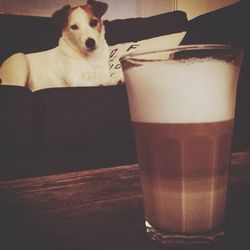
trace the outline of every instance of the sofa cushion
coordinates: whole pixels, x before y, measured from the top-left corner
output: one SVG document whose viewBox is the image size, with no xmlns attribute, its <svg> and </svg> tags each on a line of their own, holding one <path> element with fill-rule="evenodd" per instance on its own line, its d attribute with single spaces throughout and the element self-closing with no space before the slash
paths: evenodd
<svg viewBox="0 0 250 250">
<path fill-rule="evenodd" d="M 5 86 L 1 85 L 0 88 L 0 135 L 1 147 L 5 148 L 6 147 L 24 149 L 25 145 L 29 146 L 37 141 L 38 129 L 38 123 L 37 102 L 33 99 L 32 92 L 28 89 L 23 87 L 15 86 Z"/>
<path fill-rule="evenodd" d="M 181 32 L 185 30 L 188 20 L 185 12 L 181 11 L 174 11 L 148 17 L 143 17 L 122 19 L 118 19 L 110 21 L 103 21 L 106 29 L 105 37 L 109 45 L 113 45 L 123 43 L 132 42 L 136 42 L 147 39 L 160 36 Z"/>
<path fill-rule="evenodd" d="M 110 46 L 110 60 L 111 82 L 115 84 L 124 80 L 119 59 L 120 57 L 129 53 L 138 51 L 139 50 L 166 49 L 166 48 L 178 46 L 185 33 L 187 22 L 186 13 L 181 11 L 174 11 L 148 17 L 143 17 L 112 20 L 113 21 L 104 21 L 106 31 L 105 35 L 107 41 Z"/>
<path fill-rule="evenodd" d="M 43 144 L 48 146 L 89 145 L 105 145 L 111 143 L 133 142 L 132 127 L 131 129 L 129 114 L 127 96 L 125 86 L 120 86 L 94 87 L 56 88 L 40 90 L 33 94 L 39 95 L 40 103 L 41 121 L 41 137 Z"/>
<path fill-rule="evenodd" d="M 118 44 L 116 45 L 110 46 L 110 70 L 111 78 L 110 82 L 114 84 L 125 81 L 124 80 L 124 78 L 121 66 L 119 59 L 123 56 L 124 56 L 130 53 L 134 53 L 140 51 L 154 50 L 158 50 L 167 49 L 173 47 L 177 47 L 183 38 L 186 33 L 187 32 L 178 32 L 180 33 L 175 33 L 167 35 L 160 36 L 147 39 L 136 42 L 131 42 Z"/>
</svg>

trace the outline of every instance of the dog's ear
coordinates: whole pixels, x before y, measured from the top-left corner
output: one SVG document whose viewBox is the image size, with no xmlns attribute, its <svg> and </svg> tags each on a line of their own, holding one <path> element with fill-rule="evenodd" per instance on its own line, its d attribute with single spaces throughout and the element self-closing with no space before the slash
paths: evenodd
<svg viewBox="0 0 250 250">
<path fill-rule="evenodd" d="M 62 30 L 67 24 L 68 19 L 69 11 L 71 8 L 71 6 L 70 5 L 66 5 L 59 10 L 54 13 L 53 12 L 52 19 L 57 26 Z"/>
<path fill-rule="evenodd" d="M 94 14 L 97 18 L 101 18 L 106 12 L 108 8 L 108 4 L 104 3 L 104 2 L 92 0 L 88 0 L 87 3 L 88 4 L 90 5 Z"/>
</svg>

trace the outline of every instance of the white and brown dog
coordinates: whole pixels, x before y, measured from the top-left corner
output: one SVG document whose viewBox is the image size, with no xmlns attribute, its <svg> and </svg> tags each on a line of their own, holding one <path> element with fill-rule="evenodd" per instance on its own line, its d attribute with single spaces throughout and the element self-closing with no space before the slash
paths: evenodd
<svg viewBox="0 0 250 250">
<path fill-rule="evenodd" d="M 108 8 L 107 4 L 102 2 L 90 0 L 85 5 L 73 8 L 68 5 L 63 7 L 62 9 L 54 13 L 52 17 L 62 24 L 62 35 L 59 40 L 58 47 L 45 51 L 28 54 L 17 53 L 8 58 L 2 65 L 0 69 L 0 77 L 3 85 L 13 85 L 26 86 L 33 91 L 45 88 L 56 87 L 85 86 L 89 86 L 108 85 L 110 81 L 109 62 L 109 48 L 104 37 L 105 32 L 101 18 Z"/>
</svg>

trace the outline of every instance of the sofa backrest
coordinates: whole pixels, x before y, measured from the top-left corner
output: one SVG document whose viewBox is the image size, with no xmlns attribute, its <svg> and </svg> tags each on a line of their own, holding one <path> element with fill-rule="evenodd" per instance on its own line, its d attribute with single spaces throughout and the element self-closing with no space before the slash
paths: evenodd
<svg viewBox="0 0 250 250">
<path fill-rule="evenodd" d="M 0 47 L 0 64 L 9 56 L 17 52 L 29 53 L 41 51 L 53 48 L 53 47 L 57 46 L 58 40 L 61 34 L 59 27 L 48 17 L 42 17 L 24 16 L 0 14 L 0 28 L 1 32 Z M 187 23 L 187 18 L 185 13 L 181 11 L 174 11 L 146 18 L 134 18 L 115 20 L 110 21 L 106 20 L 104 22 L 106 30 L 106 39 L 109 45 L 113 45 L 121 43 L 132 42 L 136 42 L 145 39 L 180 32 L 185 30 Z"/>
<path fill-rule="evenodd" d="M 19 52 L 27 53 L 36 52 L 49 49 L 54 47 L 57 45 L 57 41 L 60 35 L 60 33 L 56 27 L 52 23 L 50 18 L 44 17 L 21 16 L 13 15 L 8 15 L 0 14 L 0 28 L 1 32 L 0 47 L 0 64 L 8 57 L 13 54 Z"/>
</svg>

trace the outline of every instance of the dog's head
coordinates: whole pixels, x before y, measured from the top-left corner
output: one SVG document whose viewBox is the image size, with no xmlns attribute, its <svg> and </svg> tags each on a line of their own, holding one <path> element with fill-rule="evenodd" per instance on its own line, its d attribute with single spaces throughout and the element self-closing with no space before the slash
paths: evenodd
<svg viewBox="0 0 250 250">
<path fill-rule="evenodd" d="M 95 50 L 99 46 L 101 39 L 104 39 L 103 29 L 103 25 L 101 19 L 107 10 L 108 6 L 106 3 L 92 0 L 88 0 L 86 5 L 81 6 L 72 8 L 68 5 L 64 6 L 62 9 L 55 12 L 52 17 L 60 26 L 62 30 L 62 35 L 68 44 L 76 50 L 84 54 L 88 54 Z"/>
</svg>

